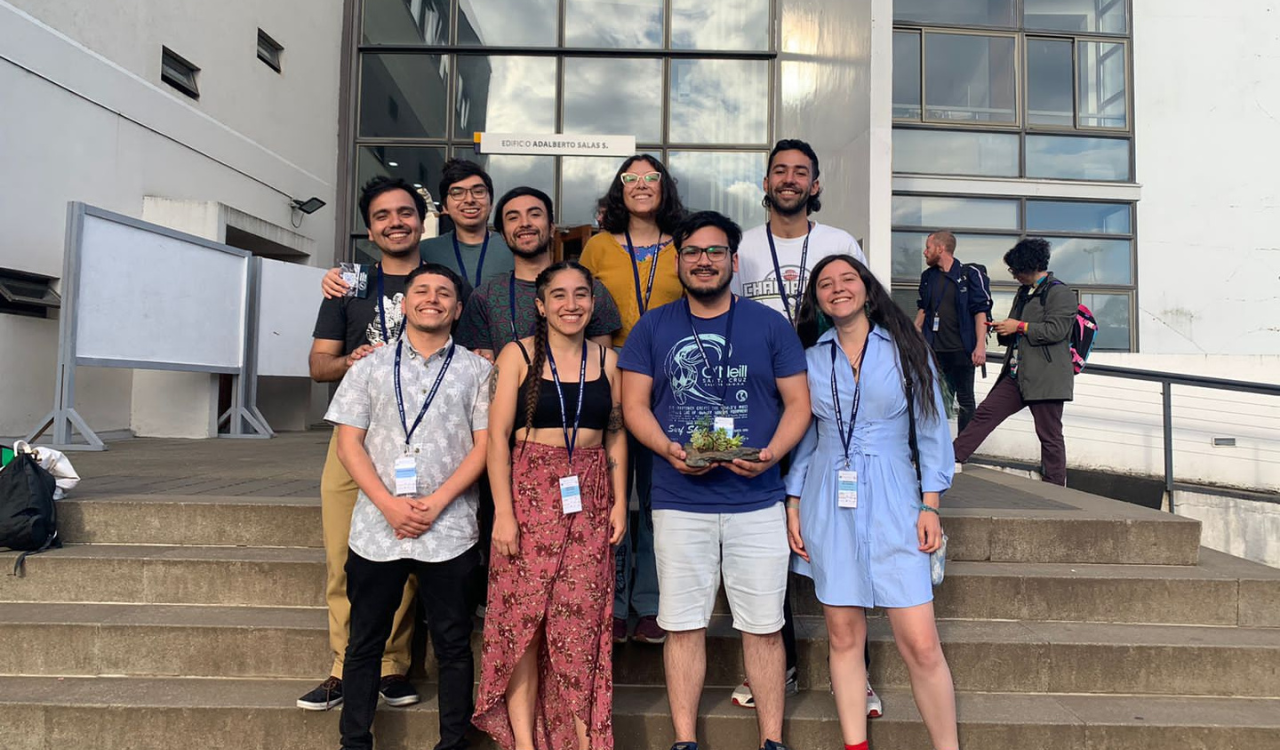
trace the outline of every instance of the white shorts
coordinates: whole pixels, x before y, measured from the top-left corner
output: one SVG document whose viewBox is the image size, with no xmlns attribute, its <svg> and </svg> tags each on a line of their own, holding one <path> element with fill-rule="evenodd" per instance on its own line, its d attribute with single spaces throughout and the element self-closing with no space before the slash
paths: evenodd
<svg viewBox="0 0 1280 750">
<path fill-rule="evenodd" d="M 779 503 L 757 511 L 729 514 L 699 513 L 657 508 L 653 512 L 655 554 L 659 584 L 658 624 L 665 630 L 679 632 L 708 627 L 722 574 L 735 628 L 746 633 L 765 635 L 779 631 L 783 625 L 783 609 L 790 555 L 784 505 Z"/>
</svg>

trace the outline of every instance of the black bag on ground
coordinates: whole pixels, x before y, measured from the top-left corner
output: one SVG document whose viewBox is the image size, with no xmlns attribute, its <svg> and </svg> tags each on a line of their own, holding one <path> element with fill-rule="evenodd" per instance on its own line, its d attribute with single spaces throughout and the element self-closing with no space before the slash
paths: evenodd
<svg viewBox="0 0 1280 750">
<path fill-rule="evenodd" d="M 27 555 L 62 546 L 57 536 L 56 509 L 54 500 L 55 480 L 52 474 L 40 466 L 31 453 L 18 453 L 0 473 L 0 546 L 23 552 L 14 564 L 13 575 L 21 576 L 24 561 Z"/>
</svg>

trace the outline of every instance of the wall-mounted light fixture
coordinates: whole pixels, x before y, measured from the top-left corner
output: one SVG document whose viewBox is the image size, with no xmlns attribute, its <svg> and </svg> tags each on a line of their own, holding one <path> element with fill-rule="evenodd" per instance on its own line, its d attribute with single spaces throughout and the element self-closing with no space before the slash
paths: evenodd
<svg viewBox="0 0 1280 750">
<path fill-rule="evenodd" d="M 303 213 L 309 215 L 314 213 L 327 204 L 317 197 L 312 197 L 304 201 L 296 199 L 292 200 L 292 205 Z"/>
</svg>

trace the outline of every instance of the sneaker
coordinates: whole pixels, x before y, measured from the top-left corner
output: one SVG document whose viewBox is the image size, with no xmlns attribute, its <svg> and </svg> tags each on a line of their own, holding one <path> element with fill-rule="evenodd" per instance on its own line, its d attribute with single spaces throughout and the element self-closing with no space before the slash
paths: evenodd
<svg viewBox="0 0 1280 750">
<path fill-rule="evenodd" d="M 343 703 L 342 681 L 339 677 L 330 676 L 318 686 L 297 700 L 296 705 L 301 709 L 316 711 L 326 711 Z"/>
<path fill-rule="evenodd" d="M 733 691 L 732 698 L 733 705 L 754 710 L 755 706 L 754 698 L 748 681 L 744 680 L 742 684 Z M 797 669 L 793 667 L 786 670 L 785 695 L 790 696 L 796 695 L 798 691 Z"/>
<path fill-rule="evenodd" d="M 883 714 L 883 705 L 881 700 L 868 681 L 866 700 L 868 718 L 880 718 Z"/>
<path fill-rule="evenodd" d="M 959 462 L 955 462 L 954 467 L 954 474 L 961 474 L 963 471 L 963 464 Z"/>
<path fill-rule="evenodd" d="M 770 740 L 766 740 L 764 745 L 760 750 L 789 750 L 784 744 Z"/>
<path fill-rule="evenodd" d="M 622 644 L 626 643 L 628 639 L 627 626 L 627 620 L 624 618 L 617 618 L 613 618 L 612 635 L 614 643 L 618 644 Z"/>
<path fill-rule="evenodd" d="M 698 750 L 698 746 L 696 742 L 677 742 L 672 745 L 671 750 Z"/>
<path fill-rule="evenodd" d="M 420 702 L 420 696 L 405 675 L 388 675 L 381 678 L 379 689 L 379 695 L 388 706 L 396 707 L 412 705 Z"/>
<path fill-rule="evenodd" d="M 655 616 L 644 616 L 639 618 L 633 636 L 634 640 L 641 643 L 656 644 L 661 644 L 665 642 L 667 635 L 665 630 L 658 625 Z"/>
</svg>

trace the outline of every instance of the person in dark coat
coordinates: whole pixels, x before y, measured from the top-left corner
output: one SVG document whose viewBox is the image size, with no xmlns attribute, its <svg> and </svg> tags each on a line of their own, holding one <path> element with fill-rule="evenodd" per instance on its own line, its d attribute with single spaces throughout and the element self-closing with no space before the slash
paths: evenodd
<svg viewBox="0 0 1280 750">
<path fill-rule="evenodd" d="M 964 463 L 998 425 L 1025 406 L 1030 409 L 1041 446 L 1042 479 L 1047 482 L 1066 485 L 1066 456 L 1062 425 L 1063 404 L 1073 398 L 1074 373 L 1070 351 L 1070 337 L 1078 306 L 1075 293 L 1049 271 L 1050 245 L 1045 239 L 1029 238 L 1018 243 L 1003 256 L 1009 272 L 1021 284 L 1007 319 L 990 324 L 998 335 L 998 342 L 1008 347 L 1003 367 L 996 383 L 978 408 L 972 420 L 953 442 L 956 462 Z"/>
</svg>

